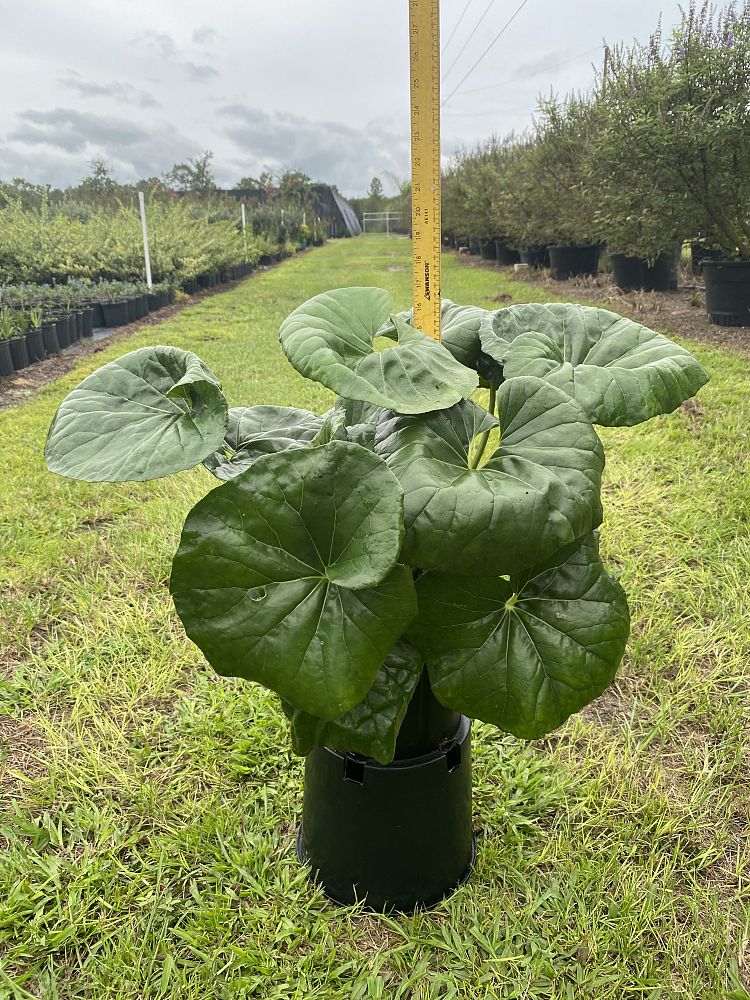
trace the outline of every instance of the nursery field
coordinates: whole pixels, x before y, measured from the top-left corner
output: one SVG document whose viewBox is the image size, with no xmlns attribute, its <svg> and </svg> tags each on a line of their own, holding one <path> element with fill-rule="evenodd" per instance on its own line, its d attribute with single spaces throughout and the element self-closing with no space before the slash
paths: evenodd
<svg viewBox="0 0 750 1000">
<path fill-rule="evenodd" d="M 0 999 L 89 1000 L 307 1000 L 502 998 L 522 1000 L 748 1000 L 750 994 L 750 534 L 750 374 L 747 357 L 685 341 L 712 377 L 698 399 L 641 426 L 602 432 L 607 454 L 603 555 L 630 595 L 634 628 L 618 681 L 604 696 L 550 737 L 528 745 L 481 724 L 474 725 L 475 822 L 479 833 L 477 866 L 468 884 L 430 913 L 388 917 L 337 907 L 310 885 L 296 858 L 294 836 L 301 805 L 302 761 L 291 754 L 285 718 L 276 699 L 256 686 L 217 677 L 186 638 L 165 584 L 186 511 L 215 481 L 202 469 L 146 484 L 88 485 L 48 475 L 42 454 L 46 431 L 60 399 L 86 374 L 129 349 L 162 342 L 197 352 L 222 380 L 231 404 L 282 403 L 323 411 L 333 397 L 293 371 L 278 347 L 279 322 L 302 300 L 331 287 L 362 284 L 389 288 L 399 309 L 410 301 L 410 243 L 396 240 L 340 240 L 267 271 L 79 362 L 74 371 L 22 406 L 0 412 L 4 474 L 0 489 Z M 512 301 L 552 300 L 552 294 L 446 255 L 442 291 L 452 299 L 489 308 Z"/>
</svg>

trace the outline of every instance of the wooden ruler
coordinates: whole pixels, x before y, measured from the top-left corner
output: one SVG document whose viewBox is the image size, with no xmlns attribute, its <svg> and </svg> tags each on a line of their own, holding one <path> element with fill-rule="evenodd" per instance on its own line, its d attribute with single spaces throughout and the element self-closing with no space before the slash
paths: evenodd
<svg viewBox="0 0 750 1000">
<path fill-rule="evenodd" d="M 409 0 L 411 125 L 413 269 L 414 326 L 440 341 L 441 219 L 440 88 L 439 0 Z"/>
</svg>

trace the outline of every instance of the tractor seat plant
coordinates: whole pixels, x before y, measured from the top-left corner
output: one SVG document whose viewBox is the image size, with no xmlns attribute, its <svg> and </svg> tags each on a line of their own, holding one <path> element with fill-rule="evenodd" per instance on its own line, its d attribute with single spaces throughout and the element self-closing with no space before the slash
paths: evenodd
<svg viewBox="0 0 750 1000">
<path fill-rule="evenodd" d="M 399 731 L 418 685 L 447 710 L 484 721 L 525 740 L 540 737 L 561 725 L 611 684 L 628 640 L 629 618 L 626 596 L 600 560 L 597 531 L 602 519 L 600 488 L 605 455 L 594 425 L 630 425 L 673 410 L 707 381 L 707 374 L 689 353 L 663 336 L 605 310 L 571 305 L 518 305 L 493 312 L 444 302 L 440 344 L 412 327 L 409 314 L 394 314 L 388 292 L 371 288 L 344 288 L 317 296 L 295 310 L 281 326 L 281 346 L 296 370 L 334 391 L 340 398 L 324 416 L 285 406 L 229 407 L 217 378 L 196 355 L 169 346 L 139 349 L 93 373 L 64 400 L 51 425 L 46 450 L 48 468 L 61 475 L 92 482 L 154 479 L 202 464 L 222 482 L 189 512 L 173 564 L 169 588 L 187 633 L 219 673 L 253 680 L 277 692 L 291 721 L 293 746 L 302 755 L 324 746 L 387 766 L 397 754 Z"/>
</svg>

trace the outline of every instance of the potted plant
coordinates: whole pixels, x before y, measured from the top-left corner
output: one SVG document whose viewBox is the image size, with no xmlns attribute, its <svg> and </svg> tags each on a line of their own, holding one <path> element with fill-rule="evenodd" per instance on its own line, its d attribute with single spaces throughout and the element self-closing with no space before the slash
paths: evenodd
<svg viewBox="0 0 750 1000">
<path fill-rule="evenodd" d="M 89 375 L 62 403 L 49 430 L 45 456 L 51 472 L 91 482 L 153 479 L 202 464 L 221 481 L 188 515 L 172 568 L 170 591 L 187 633 L 220 674 L 245 677 L 277 692 L 291 721 L 293 747 L 307 757 L 300 850 L 333 898 L 403 909 L 433 903 L 466 878 L 473 856 L 470 790 L 470 716 L 527 740 L 554 730 L 611 684 L 628 638 L 627 597 L 600 561 L 596 530 L 602 519 L 599 484 L 605 457 L 593 424 L 627 426 L 672 410 L 702 386 L 708 376 L 688 352 L 661 335 L 604 310 L 575 306 L 516 306 L 491 312 L 444 302 L 441 344 L 414 329 L 381 288 L 345 288 L 317 296 L 295 310 L 281 326 L 281 347 L 297 371 L 338 393 L 337 405 L 323 416 L 283 406 L 228 407 L 217 378 L 193 353 L 166 346 L 139 349 Z M 470 399 L 481 383 L 487 389 L 481 404 Z M 388 349 L 378 351 L 377 336 L 391 338 Z"/>
<path fill-rule="evenodd" d="M 747 83 L 750 72 L 750 4 L 745 0 L 739 9 L 733 2 L 721 11 L 705 1 L 700 7 L 692 3 L 666 44 L 658 31 L 647 44 L 608 50 L 598 89 L 598 100 L 602 110 L 602 177 L 608 179 L 603 200 L 604 214 L 635 225 L 661 223 L 661 251 L 672 252 L 675 238 L 701 232 L 708 246 L 722 250 L 724 261 L 707 260 L 703 267 L 710 320 L 721 325 L 750 325 L 750 110 L 747 99 Z M 654 248 L 640 256 L 655 259 Z"/>
<path fill-rule="evenodd" d="M 578 97 L 569 97 L 563 100 L 553 95 L 539 102 L 536 130 L 528 155 L 528 166 L 534 191 L 534 209 L 526 225 L 532 225 L 537 218 L 540 225 L 537 239 L 547 233 L 551 276 L 556 280 L 597 275 L 602 246 L 594 218 L 596 205 L 595 184 L 590 155 L 597 129 L 595 109 L 589 100 Z"/>
<path fill-rule="evenodd" d="M 521 262 L 535 268 L 550 267 L 549 246 L 554 239 L 554 228 L 548 201 L 539 197 L 536 173 L 534 166 L 535 146 L 533 137 L 511 137 L 498 147 L 498 157 L 495 180 L 490 190 L 490 221 L 494 231 L 503 233 L 506 253 L 505 258 L 509 263 L 514 262 L 506 251 L 517 250 Z"/>
<path fill-rule="evenodd" d="M 0 376 L 8 376 L 13 374 L 15 370 L 9 344 L 10 339 L 15 336 L 15 323 L 11 310 L 3 306 L 0 310 Z"/>
<path fill-rule="evenodd" d="M 29 359 L 32 363 L 44 360 L 47 353 L 45 347 L 42 329 L 42 309 L 38 306 L 31 306 L 25 312 L 26 334 L 26 342 Z"/>
<path fill-rule="evenodd" d="M 6 339 L 12 362 L 15 371 L 19 371 L 29 366 L 30 360 L 25 336 L 28 323 L 26 316 L 22 308 L 6 308 L 2 309 L 5 314 L 4 328 L 6 332 Z"/>
</svg>

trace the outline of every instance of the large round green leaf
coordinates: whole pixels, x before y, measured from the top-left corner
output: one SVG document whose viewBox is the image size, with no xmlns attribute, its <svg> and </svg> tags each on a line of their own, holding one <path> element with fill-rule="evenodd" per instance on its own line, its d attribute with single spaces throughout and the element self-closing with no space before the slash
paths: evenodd
<svg viewBox="0 0 750 1000">
<path fill-rule="evenodd" d="M 189 514 L 173 565 L 171 588 L 175 605 L 189 635 L 219 673 L 245 677 L 273 689 L 296 707 L 325 719 L 336 719 L 363 699 L 384 659 L 416 611 L 411 571 L 397 564 L 403 534 L 401 486 L 380 458 L 355 444 L 334 440 L 324 447 L 290 450 L 258 459 L 247 471 L 208 494 Z"/>
<path fill-rule="evenodd" d="M 296 309 L 282 324 L 280 337 L 283 350 L 292 364 L 301 374 L 326 386 L 345 398 L 365 401 L 404 413 L 420 413 L 447 407 L 470 395 L 479 383 L 476 374 L 456 361 L 447 349 L 397 317 L 393 317 L 393 327 L 399 343 L 382 351 L 375 350 L 373 342 L 393 308 L 390 295 L 381 288 L 341 288 L 318 295 Z"/>
<path fill-rule="evenodd" d="M 371 687 L 361 702 L 337 719 L 328 722 L 284 704 L 284 709 L 291 722 L 293 749 L 300 755 L 307 755 L 314 746 L 326 746 L 364 755 L 386 764 L 393 760 L 398 733 L 410 701 L 418 683 L 423 669 L 423 661 L 419 653 L 406 642 L 401 641 L 396 644 L 378 671 Z"/>
<path fill-rule="evenodd" d="M 592 421 L 605 426 L 632 425 L 673 410 L 708 381 L 708 374 L 690 353 L 664 336 L 628 319 L 603 309 L 569 304 L 511 306 L 488 315 L 482 325 L 481 338 L 483 349 L 502 365 L 505 378 L 529 375 L 546 379 L 575 398 Z"/>
<path fill-rule="evenodd" d="M 222 447 L 203 461 L 204 466 L 218 478 L 225 481 L 235 477 L 248 468 L 263 455 L 306 446 L 315 438 L 323 426 L 325 418 L 304 410 L 282 406 L 260 405 L 251 407 L 230 408 L 228 427 Z"/>
<path fill-rule="evenodd" d="M 492 315 L 489 311 L 473 306 L 466 306 L 457 304 L 444 297 L 441 301 L 441 344 L 463 365 L 479 372 L 485 385 L 498 385 L 502 380 L 502 371 L 496 362 L 481 349 L 480 331 L 488 316 Z M 396 318 L 413 326 L 413 309 L 389 318 L 377 333 L 396 339 Z"/>
<path fill-rule="evenodd" d="M 603 450 L 596 434 L 576 403 L 560 390 L 535 378 L 518 378 L 502 384 L 497 395 L 498 421 L 467 400 L 447 410 L 420 416 L 393 416 L 379 425 L 376 435 L 376 452 L 384 457 L 399 479 L 405 491 L 405 560 L 414 566 L 468 572 L 512 573 L 544 560 L 560 548 L 594 529 L 601 521 L 600 480 L 604 463 Z M 469 469 L 471 439 L 499 423 L 501 441 L 495 452 L 481 469 Z"/>
<path fill-rule="evenodd" d="M 591 534 L 570 558 L 557 566 L 510 578 L 427 573 L 417 583 L 419 615 L 408 632 L 409 640 L 424 654 L 435 696 L 446 706 L 487 722 L 526 740 L 537 738 L 561 725 L 567 718 L 601 694 L 612 681 L 624 651 L 629 632 L 629 615 L 626 596 L 619 584 L 606 573 L 600 559 L 596 537 Z"/>
<path fill-rule="evenodd" d="M 158 478 L 193 467 L 219 448 L 227 430 L 228 416 L 227 405 L 218 380 L 196 355 L 173 347 L 157 346 L 136 350 L 94 372 L 66 397 L 57 412 L 48 435 L 45 454 L 49 470 L 70 478 L 92 482 L 140 481 Z"/>
</svg>

